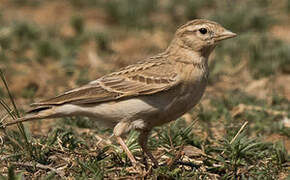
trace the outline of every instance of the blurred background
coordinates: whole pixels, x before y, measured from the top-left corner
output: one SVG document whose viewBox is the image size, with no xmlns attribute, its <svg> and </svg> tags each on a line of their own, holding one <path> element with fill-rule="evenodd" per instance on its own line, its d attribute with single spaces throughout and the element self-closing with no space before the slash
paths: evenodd
<svg viewBox="0 0 290 180">
<path fill-rule="evenodd" d="M 19 110 L 23 112 L 28 109 L 30 103 L 51 97 L 73 88 L 84 84 L 101 76 L 142 59 L 163 51 L 169 44 L 177 28 L 188 21 L 197 18 L 203 18 L 216 21 L 228 29 L 238 34 L 236 38 L 221 43 L 210 57 L 210 75 L 209 86 L 200 105 L 183 117 L 188 124 L 195 118 L 199 119 L 194 132 L 200 137 L 198 148 L 208 139 L 216 141 L 229 135 L 234 135 L 245 121 L 250 122 L 245 133 L 250 137 L 264 137 L 263 142 L 279 142 L 284 149 L 284 154 L 290 151 L 290 122 L 289 117 L 290 103 L 290 0 L 240 0 L 115 0 L 52 0 L 48 1 L 36 0 L 0 0 L 0 67 L 4 73 Z M 57 122 L 45 120 L 30 124 L 31 135 L 45 136 Z M 0 89 L 0 97 L 7 101 L 7 92 L 1 84 Z M 283 171 L 275 171 L 275 177 L 284 178 Z M 90 127 L 81 123 L 70 122 L 78 127 Z M 1 117 L 5 116 L 5 112 L 1 109 Z"/>
</svg>

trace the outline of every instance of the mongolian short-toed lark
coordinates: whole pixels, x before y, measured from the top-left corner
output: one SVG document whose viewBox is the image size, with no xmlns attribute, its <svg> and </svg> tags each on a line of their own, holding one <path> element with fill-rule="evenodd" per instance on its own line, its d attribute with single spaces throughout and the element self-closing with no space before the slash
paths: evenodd
<svg viewBox="0 0 290 180">
<path fill-rule="evenodd" d="M 72 90 L 53 98 L 38 103 L 32 104 L 32 109 L 22 118 L 17 121 L 5 124 L 7 126 L 22 121 L 69 116 L 87 116 L 94 120 L 103 122 L 114 128 L 114 133 L 119 143 L 127 154 L 133 164 L 136 164 L 136 160 L 125 144 L 121 136 L 134 128 L 140 132 L 139 139 L 139 143 L 142 149 L 149 157 L 157 167 L 158 163 L 147 148 L 147 140 L 150 132 L 153 127 L 175 120 L 196 105 L 201 98 L 206 88 L 209 71 L 208 70 L 208 58 L 210 54 L 214 49 L 218 42 L 231 38 L 237 35 L 227 30 L 217 23 L 212 21 L 201 19 L 197 19 L 187 23 L 179 28 L 169 46 L 164 52 L 135 64 L 126 67 L 116 72 L 106 75 L 83 86 Z"/>
</svg>

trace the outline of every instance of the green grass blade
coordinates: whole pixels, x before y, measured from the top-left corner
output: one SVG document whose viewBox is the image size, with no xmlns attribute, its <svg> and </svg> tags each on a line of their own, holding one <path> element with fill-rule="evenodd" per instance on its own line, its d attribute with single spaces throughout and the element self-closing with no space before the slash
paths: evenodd
<svg viewBox="0 0 290 180">
<path fill-rule="evenodd" d="M 8 84 L 5 77 L 3 72 L 1 68 L 0 70 L 0 76 L 2 80 L 8 94 L 10 100 L 13 106 L 14 112 L 16 115 L 16 117 L 15 117 L 7 104 L 3 101 L 1 101 L 1 104 L 5 109 L 11 116 L 14 119 L 20 118 L 20 115 L 15 102 L 12 94 L 9 89 Z M 26 148 L 31 156 L 32 153 L 31 146 L 28 140 L 28 137 L 25 131 L 24 127 L 22 123 L 17 123 L 18 128 L 25 141 L 26 147 Z"/>
</svg>

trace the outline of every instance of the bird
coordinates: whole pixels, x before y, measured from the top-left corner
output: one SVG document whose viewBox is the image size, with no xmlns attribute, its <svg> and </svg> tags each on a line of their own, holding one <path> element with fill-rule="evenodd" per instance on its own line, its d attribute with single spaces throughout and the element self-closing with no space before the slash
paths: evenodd
<svg viewBox="0 0 290 180">
<path fill-rule="evenodd" d="M 238 35 L 228 30 L 216 22 L 204 19 L 195 19 L 190 21 L 178 28 L 169 46 L 162 52 L 149 58 L 146 58 L 136 63 L 123 68 L 118 71 L 105 75 L 82 86 L 68 91 L 57 96 L 31 105 L 31 109 L 27 111 L 26 115 L 14 121 L 3 124 L 3 128 L 19 122 L 34 120 L 52 118 L 57 118 L 71 116 L 84 116 L 88 117 L 92 120 L 105 124 L 113 129 L 113 134 L 133 165 L 137 163 L 135 158 L 126 145 L 124 141 L 124 136 L 131 130 L 136 130 L 140 132 L 138 139 L 139 144 L 144 153 L 150 158 L 154 166 L 158 167 L 158 162 L 148 149 L 147 143 L 150 132 L 153 128 L 175 120 L 193 108 L 201 99 L 206 89 L 209 73 L 208 60 L 210 55 L 216 46 L 221 41 L 237 36 Z"/>
</svg>

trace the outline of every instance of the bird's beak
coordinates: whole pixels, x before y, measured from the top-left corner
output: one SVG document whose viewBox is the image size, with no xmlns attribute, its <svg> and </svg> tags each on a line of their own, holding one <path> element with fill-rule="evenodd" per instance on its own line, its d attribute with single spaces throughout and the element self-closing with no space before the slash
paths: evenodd
<svg viewBox="0 0 290 180">
<path fill-rule="evenodd" d="M 228 30 L 225 30 L 217 36 L 216 35 L 215 40 L 216 42 L 231 38 L 232 38 L 237 36 L 237 34 L 232 32 Z"/>
</svg>

